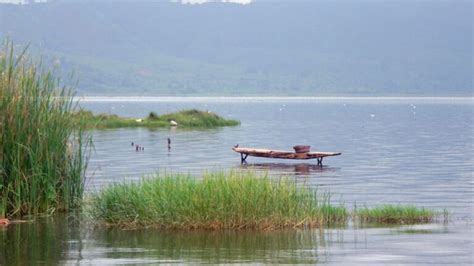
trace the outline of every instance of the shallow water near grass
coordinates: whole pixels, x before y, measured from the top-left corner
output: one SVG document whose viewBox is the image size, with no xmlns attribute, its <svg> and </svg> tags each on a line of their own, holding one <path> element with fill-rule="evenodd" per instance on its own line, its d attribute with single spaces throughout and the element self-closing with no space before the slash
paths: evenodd
<svg viewBox="0 0 474 266">
<path fill-rule="evenodd" d="M 287 175 L 304 185 L 331 192 L 333 204 L 344 203 L 350 210 L 355 204 L 370 206 L 386 203 L 410 204 L 439 210 L 448 209 L 451 214 L 449 224 L 438 223 L 412 226 L 408 225 L 394 227 L 375 225 L 364 228 L 356 228 L 351 223 L 345 228 L 267 232 L 162 232 L 150 229 L 130 231 L 100 228 L 93 229 L 79 223 L 73 218 L 62 217 L 39 219 L 33 223 L 14 224 L 0 230 L 3 241 L 0 251 L 0 265 L 39 262 L 74 264 L 105 263 L 137 264 L 150 263 L 313 263 L 336 264 L 352 262 L 362 264 L 376 264 L 445 263 L 468 264 L 473 262 L 473 227 L 474 103 L 472 98 L 440 99 L 404 98 L 388 99 L 368 98 L 250 99 L 220 98 L 121 98 L 111 99 L 90 98 L 82 101 L 81 105 L 96 112 L 108 112 L 131 117 L 144 117 L 151 111 L 163 113 L 192 108 L 213 111 L 224 117 L 241 120 L 241 126 L 204 130 L 157 129 L 122 129 L 93 131 L 95 150 L 89 165 L 87 192 L 92 193 L 113 182 L 136 181 L 157 171 L 188 173 L 197 176 L 204 171 L 228 171 L 232 169 L 266 172 L 273 177 Z M 313 150 L 342 152 L 342 156 L 326 158 L 322 168 L 317 166 L 315 161 L 290 161 L 248 157 L 248 165 L 240 165 L 240 156 L 230 149 L 236 144 L 245 147 L 254 147 L 290 150 L 297 144 L 311 144 Z M 137 152 L 131 145 L 131 141 L 140 145 L 146 150 Z M 171 150 L 167 149 L 167 138 L 171 139 Z"/>
</svg>

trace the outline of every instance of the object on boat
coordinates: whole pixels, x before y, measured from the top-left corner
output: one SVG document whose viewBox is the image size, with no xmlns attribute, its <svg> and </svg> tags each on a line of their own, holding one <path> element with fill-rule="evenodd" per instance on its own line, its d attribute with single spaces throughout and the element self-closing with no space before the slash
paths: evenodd
<svg viewBox="0 0 474 266">
<path fill-rule="evenodd" d="M 294 149 L 296 153 L 305 153 L 310 152 L 310 147 L 312 146 L 306 145 L 297 145 L 292 148 Z"/>
<path fill-rule="evenodd" d="M 324 157 L 335 156 L 342 154 L 338 152 L 322 152 L 318 151 L 314 152 L 297 152 L 277 150 L 263 149 L 250 148 L 238 147 L 231 148 L 236 152 L 241 154 L 241 162 L 242 164 L 246 163 L 247 156 L 261 157 L 283 159 L 295 159 L 300 160 L 317 159 L 318 165 L 322 166 L 322 162 Z"/>
</svg>

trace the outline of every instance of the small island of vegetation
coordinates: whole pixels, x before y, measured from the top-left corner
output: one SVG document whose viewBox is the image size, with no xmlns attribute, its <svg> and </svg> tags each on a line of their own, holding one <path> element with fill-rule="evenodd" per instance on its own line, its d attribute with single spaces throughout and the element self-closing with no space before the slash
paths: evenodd
<svg viewBox="0 0 474 266">
<path fill-rule="evenodd" d="M 431 210 L 410 205 L 403 206 L 399 205 L 382 205 L 382 206 L 371 208 L 363 207 L 365 208 L 357 208 L 354 212 L 355 217 L 361 222 L 365 223 L 394 224 L 426 223 L 430 222 L 434 219 L 434 214 Z M 446 216 L 446 210 L 445 213 Z"/>
<path fill-rule="evenodd" d="M 351 212 L 342 205 L 336 206 L 330 203 L 330 194 L 318 192 L 305 186 L 300 186 L 290 179 L 283 177 L 277 180 L 247 172 L 232 172 L 228 173 L 207 173 L 200 179 L 182 175 L 160 176 L 137 183 L 117 184 L 108 187 L 92 197 L 90 211 L 93 220 L 103 224 L 130 228 L 153 227 L 168 229 L 265 229 L 263 230 L 286 228 L 321 228 L 326 226 L 345 225 L 350 218 L 361 223 L 401 224 L 416 223 L 425 223 L 433 221 L 438 214 L 431 210 L 411 206 L 395 205 L 387 205 L 380 207 L 356 209 Z"/>
<path fill-rule="evenodd" d="M 167 175 L 145 180 L 139 183 L 117 184 L 109 186 L 93 197 L 91 214 L 94 220 L 104 224 L 130 228 L 145 227 L 154 227 L 168 229 L 274 229 L 290 227 L 321 227 L 333 224 L 344 223 L 348 217 L 348 213 L 344 207 L 332 206 L 329 201 L 329 194 L 316 195 L 314 191 L 307 187 L 301 187 L 287 178 L 282 178 L 278 181 L 248 172 L 231 172 L 227 173 L 208 173 L 203 175 L 202 179 L 197 179 L 190 176 L 176 175 Z"/>
<path fill-rule="evenodd" d="M 120 117 L 120 116 L 113 114 L 94 114 L 90 111 L 81 110 L 73 114 L 74 120 L 85 124 L 85 128 L 97 128 L 101 129 L 110 128 L 135 127 L 143 127 L 154 128 L 176 126 L 187 128 L 197 128 L 201 129 L 230 126 L 236 126 L 240 124 L 240 122 L 236 120 L 226 119 L 212 112 L 206 111 L 202 111 L 193 109 L 159 115 L 152 111 L 146 118 L 141 119 Z"/>
</svg>

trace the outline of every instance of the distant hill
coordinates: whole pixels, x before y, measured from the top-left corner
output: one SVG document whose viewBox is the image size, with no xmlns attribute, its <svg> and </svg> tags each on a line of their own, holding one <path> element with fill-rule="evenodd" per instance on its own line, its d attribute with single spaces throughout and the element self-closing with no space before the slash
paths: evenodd
<svg viewBox="0 0 474 266">
<path fill-rule="evenodd" d="M 79 93 L 90 95 L 118 94 L 123 95 L 384 95 L 473 95 L 472 42 L 472 1 L 349 1 L 337 0 L 333 1 L 258 1 L 248 5 L 213 3 L 198 5 L 185 5 L 167 2 L 132 1 L 54 1 L 50 3 L 22 5 L 0 4 L 0 38 L 10 37 L 17 43 L 24 44 L 31 43 L 31 50 L 45 55 L 45 60 L 59 66 L 62 73 L 68 74 L 74 70 L 79 81 Z"/>
</svg>

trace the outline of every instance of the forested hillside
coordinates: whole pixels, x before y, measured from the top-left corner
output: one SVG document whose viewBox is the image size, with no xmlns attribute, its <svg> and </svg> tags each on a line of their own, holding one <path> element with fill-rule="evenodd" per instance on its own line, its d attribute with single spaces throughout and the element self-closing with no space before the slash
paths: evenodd
<svg viewBox="0 0 474 266">
<path fill-rule="evenodd" d="M 472 95 L 472 1 L 293 1 L 257 2 L 247 5 L 216 3 L 189 5 L 167 2 L 133 1 L 55 1 L 50 3 L 21 5 L 0 4 L 0 38 L 10 37 L 18 44 L 30 44 L 33 52 L 44 55 L 44 60 L 55 65 L 65 76 L 74 71 L 79 83 L 79 93 L 91 95 L 119 94 L 124 95 L 403 95 Z"/>
</svg>

